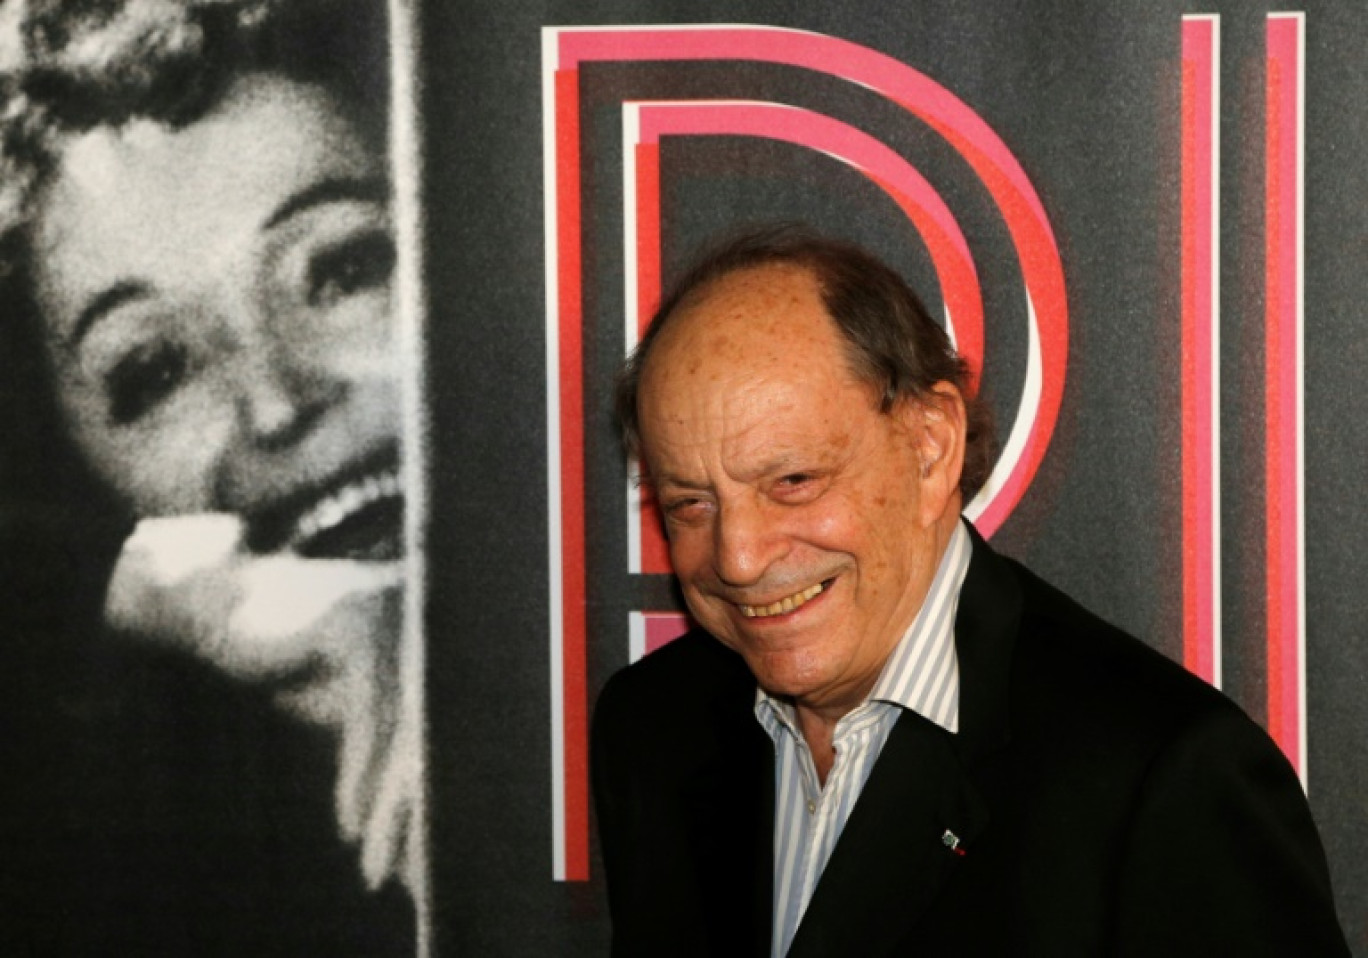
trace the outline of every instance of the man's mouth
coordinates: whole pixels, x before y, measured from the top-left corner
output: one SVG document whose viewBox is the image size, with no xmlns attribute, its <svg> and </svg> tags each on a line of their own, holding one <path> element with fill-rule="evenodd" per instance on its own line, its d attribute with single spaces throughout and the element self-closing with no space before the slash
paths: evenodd
<svg viewBox="0 0 1368 958">
<path fill-rule="evenodd" d="M 807 603 L 825 590 L 832 580 L 826 580 L 769 604 L 761 606 L 755 605 L 738 604 L 738 607 L 744 616 L 750 618 L 763 618 L 775 616 L 794 611 Z"/>
<path fill-rule="evenodd" d="M 392 561 L 403 555 L 404 500 L 402 484 L 397 464 L 390 460 L 350 474 L 309 494 L 292 497 L 289 504 L 274 508 L 250 520 L 248 544 L 253 551 L 264 553 L 288 551 L 305 557 L 370 561 Z"/>
</svg>

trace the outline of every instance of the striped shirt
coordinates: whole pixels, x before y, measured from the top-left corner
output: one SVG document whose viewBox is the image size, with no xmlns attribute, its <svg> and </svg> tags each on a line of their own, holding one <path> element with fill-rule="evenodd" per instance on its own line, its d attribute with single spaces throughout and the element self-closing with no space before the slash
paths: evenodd
<svg viewBox="0 0 1368 958">
<path fill-rule="evenodd" d="M 901 710 L 909 708 L 953 733 L 958 727 L 959 678 L 953 628 L 960 588 L 969 565 L 971 542 L 962 523 L 954 531 L 919 613 L 889 657 L 867 699 L 837 722 L 833 737 L 835 759 L 824 786 L 819 785 L 813 758 L 798 727 L 794 705 L 757 690 L 755 716 L 774 742 L 776 751 L 773 930 L 771 954 L 775 958 L 785 956 L 815 887 L 855 803 Z"/>
</svg>

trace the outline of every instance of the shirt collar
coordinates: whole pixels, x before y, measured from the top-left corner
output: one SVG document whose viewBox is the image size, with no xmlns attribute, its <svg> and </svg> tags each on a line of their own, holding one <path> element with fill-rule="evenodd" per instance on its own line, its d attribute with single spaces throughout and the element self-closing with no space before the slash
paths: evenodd
<svg viewBox="0 0 1368 958">
<path fill-rule="evenodd" d="M 888 658 L 869 696 L 872 701 L 886 701 L 914 711 L 951 732 L 957 731 L 959 688 L 958 665 L 954 644 L 954 624 L 960 590 L 969 565 L 973 545 L 963 523 L 957 523 L 939 563 L 930 588 L 914 621 Z"/>
</svg>

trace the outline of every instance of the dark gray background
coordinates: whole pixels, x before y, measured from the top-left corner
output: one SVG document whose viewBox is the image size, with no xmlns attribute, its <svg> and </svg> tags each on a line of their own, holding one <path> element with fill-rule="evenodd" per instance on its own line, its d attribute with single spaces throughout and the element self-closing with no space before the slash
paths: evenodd
<svg viewBox="0 0 1368 958">
<path fill-rule="evenodd" d="M 1264 15 L 1282 8 L 1250 3 L 901 2 L 506 2 L 473 6 L 429 0 L 423 14 L 431 301 L 432 498 L 429 639 L 435 942 L 440 953 L 602 955 L 608 938 L 600 875 L 587 885 L 552 882 L 542 177 L 541 25 L 733 22 L 798 27 L 838 36 L 889 54 L 946 86 L 983 117 L 1020 160 L 1049 213 L 1063 260 L 1069 300 L 1070 355 L 1062 415 L 1038 477 L 994 541 L 1088 605 L 1172 655 L 1180 655 L 1178 297 L 1180 23 L 1183 12 L 1221 12 L 1223 569 L 1226 689 L 1259 721 L 1264 714 L 1262 476 Z M 1360 742 L 1367 720 L 1362 540 L 1368 539 L 1368 513 L 1359 505 L 1368 402 L 1362 375 L 1368 340 L 1361 332 L 1368 247 L 1368 10 L 1354 0 L 1300 4 L 1306 12 L 1306 537 L 1310 796 L 1331 861 L 1342 920 L 1356 955 L 1368 956 L 1368 760 Z M 1009 239 L 981 186 L 945 146 L 874 94 L 787 68 L 695 64 L 586 67 L 582 74 L 590 518 L 590 694 L 626 659 L 620 612 L 669 589 L 621 574 L 622 531 L 604 521 L 622 476 L 604 405 L 621 318 L 619 101 L 624 97 L 730 95 L 804 104 L 861 125 L 903 152 L 941 191 L 968 234 L 985 288 L 988 389 L 1006 426 L 1019 390 L 1024 314 Z M 854 173 L 796 148 L 726 138 L 667 143 L 662 150 L 666 276 L 696 242 L 742 218 L 800 217 L 873 244 L 924 284 L 924 255 L 891 205 Z"/>
</svg>

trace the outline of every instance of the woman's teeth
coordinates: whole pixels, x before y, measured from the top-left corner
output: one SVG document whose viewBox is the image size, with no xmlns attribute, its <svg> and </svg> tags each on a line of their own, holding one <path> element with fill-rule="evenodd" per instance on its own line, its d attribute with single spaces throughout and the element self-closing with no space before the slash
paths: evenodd
<svg viewBox="0 0 1368 958">
<path fill-rule="evenodd" d="M 745 617 L 767 617 L 777 615 L 795 610 L 823 591 L 824 586 L 821 582 L 804 590 L 765 606 L 738 605 L 742 613 Z"/>
<path fill-rule="evenodd" d="M 303 513 L 296 521 L 293 533 L 290 537 L 291 544 L 296 546 L 337 527 L 350 517 L 371 505 L 385 499 L 398 498 L 402 493 L 401 482 L 396 472 L 386 472 L 360 478 L 328 494 Z"/>
</svg>

